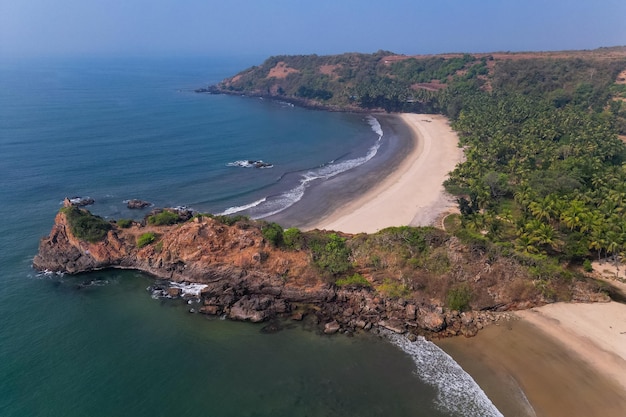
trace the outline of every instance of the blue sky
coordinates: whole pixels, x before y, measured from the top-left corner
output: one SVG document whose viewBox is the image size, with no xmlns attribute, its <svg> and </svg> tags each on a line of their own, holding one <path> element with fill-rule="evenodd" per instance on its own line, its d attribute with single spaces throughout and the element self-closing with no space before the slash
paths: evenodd
<svg viewBox="0 0 626 417">
<path fill-rule="evenodd" d="M 224 54 L 235 55 L 328 54 L 352 51 L 372 52 L 383 49 L 405 54 L 580 49 L 591 49 L 602 46 L 626 45 L 626 0 L 388 0 L 382 1 L 354 0 L 0 0 L 0 56 L 73 56 L 77 55 L 108 56 L 158 56 Z"/>
</svg>

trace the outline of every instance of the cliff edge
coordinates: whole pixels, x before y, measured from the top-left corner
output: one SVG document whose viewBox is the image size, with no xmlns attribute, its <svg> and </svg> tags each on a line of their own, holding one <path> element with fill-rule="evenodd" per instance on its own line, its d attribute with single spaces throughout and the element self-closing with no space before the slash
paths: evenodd
<svg viewBox="0 0 626 417">
<path fill-rule="evenodd" d="M 32 265 L 38 270 L 74 274 L 109 268 L 135 269 L 172 282 L 189 282 L 203 284 L 201 313 L 257 322 L 283 316 L 299 320 L 307 316 L 328 333 L 353 331 L 381 327 L 397 332 L 431 336 L 472 335 L 483 327 L 507 314 L 508 310 L 535 306 L 549 301 L 526 280 L 523 269 L 506 259 L 488 259 L 440 230 L 429 228 L 391 228 L 373 235 L 340 235 L 335 233 L 315 231 L 305 234 L 293 229 L 283 232 L 277 225 L 253 221 L 246 218 L 232 219 L 200 215 L 184 220 L 173 210 L 157 210 L 142 222 L 127 221 L 107 222 L 83 209 L 65 206 L 57 215 L 49 236 L 42 238 Z M 570 284 L 570 299 L 598 301 L 606 297 L 583 280 Z M 88 239 L 76 236 L 99 227 L 102 234 Z M 164 219 L 174 219 L 173 224 L 155 224 Z"/>
</svg>

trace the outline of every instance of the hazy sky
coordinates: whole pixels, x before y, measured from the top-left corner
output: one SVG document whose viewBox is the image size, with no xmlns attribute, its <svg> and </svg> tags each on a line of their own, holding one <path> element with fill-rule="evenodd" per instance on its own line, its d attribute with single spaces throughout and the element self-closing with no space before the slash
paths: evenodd
<svg viewBox="0 0 626 417">
<path fill-rule="evenodd" d="M 325 54 L 353 51 L 370 52 L 383 49 L 405 54 L 461 52 L 582 49 L 591 49 L 602 46 L 626 45 L 626 0 L 388 0 L 382 1 L 352 0 L 0 0 L 0 56 L 109 55 L 145 55 L 154 56 L 228 54 L 236 55 Z"/>
</svg>

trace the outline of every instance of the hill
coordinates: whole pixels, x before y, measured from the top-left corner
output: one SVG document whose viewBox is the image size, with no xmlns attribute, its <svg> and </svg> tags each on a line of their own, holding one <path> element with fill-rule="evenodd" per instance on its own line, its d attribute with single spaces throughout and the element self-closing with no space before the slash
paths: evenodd
<svg viewBox="0 0 626 417">
<path fill-rule="evenodd" d="M 456 117 L 460 107 L 459 93 L 468 91 L 513 92 L 550 99 L 560 106 L 575 103 L 598 107 L 605 105 L 608 99 L 616 102 L 611 111 L 620 118 L 621 134 L 626 134 L 626 111 L 621 104 L 626 98 L 626 46 L 584 51 L 460 54 L 405 56 L 382 50 L 372 54 L 349 53 L 329 56 L 307 55 L 270 57 L 262 64 L 245 70 L 215 85 L 201 91 L 269 97 L 309 106 L 337 110 L 378 110 L 429 113 L 441 113 Z"/>
</svg>

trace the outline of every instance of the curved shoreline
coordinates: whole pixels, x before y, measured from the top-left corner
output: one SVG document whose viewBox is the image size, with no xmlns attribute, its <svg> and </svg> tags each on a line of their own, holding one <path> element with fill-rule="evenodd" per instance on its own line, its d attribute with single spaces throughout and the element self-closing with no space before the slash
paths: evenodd
<svg viewBox="0 0 626 417">
<path fill-rule="evenodd" d="M 418 226 L 429 226 L 443 213 L 455 207 L 454 201 L 446 195 L 443 184 L 448 174 L 463 159 L 463 151 L 458 146 L 458 137 L 451 129 L 446 118 L 440 115 L 402 114 L 397 118 L 408 127 L 410 139 L 413 143 L 412 148 L 405 154 L 403 159 L 390 174 L 381 179 L 368 190 L 308 227 L 321 229 L 334 230 L 350 233 L 373 233 L 386 227 L 407 225 Z"/>
<path fill-rule="evenodd" d="M 584 417 L 592 415 L 601 415 L 609 417 L 622 417 L 626 406 L 626 324 L 622 319 L 626 313 L 626 305 L 615 302 L 605 303 L 558 303 L 515 312 L 519 320 L 488 327 L 471 339 L 457 338 L 440 339 L 435 343 L 450 354 L 477 382 L 504 415 L 571 417 Z"/>
<path fill-rule="evenodd" d="M 458 163 L 464 159 L 463 150 L 458 147 L 458 137 L 450 127 L 446 118 L 440 115 L 407 114 L 374 114 L 383 127 L 384 142 L 376 156 L 367 163 L 308 188 L 302 199 L 284 211 L 263 219 L 276 222 L 286 227 L 297 227 L 304 230 L 319 229 L 335 230 L 350 233 L 372 233 L 387 227 L 404 225 L 421 226 L 431 225 L 444 213 L 456 210 L 456 204 L 443 188 L 443 182 Z"/>
<path fill-rule="evenodd" d="M 265 220 L 276 222 L 285 227 L 297 227 L 304 230 L 314 229 L 320 220 L 327 218 L 347 204 L 368 193 L 382 181 L 394 173 L 413 151 L 417 142 L 409 126 L 396 114 L 372 114 L 379 122 L 383 130 L 383 137 L 381 145 L 376 155 L 366 163 L 353 168 L 323 181 L 310 183 L 301 199 L 286 209 L 276 214 L 262 218 Z"/>
</svg>

